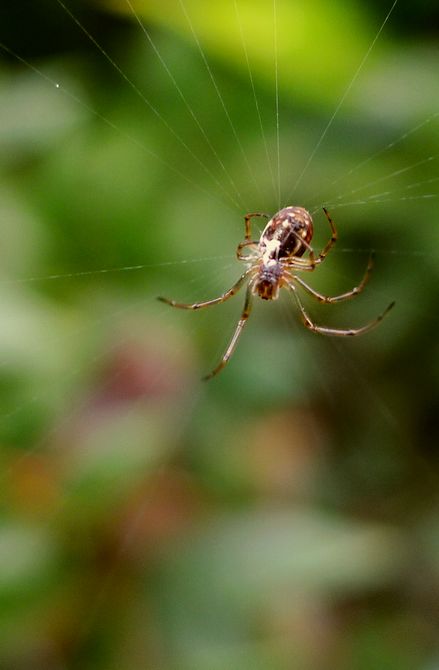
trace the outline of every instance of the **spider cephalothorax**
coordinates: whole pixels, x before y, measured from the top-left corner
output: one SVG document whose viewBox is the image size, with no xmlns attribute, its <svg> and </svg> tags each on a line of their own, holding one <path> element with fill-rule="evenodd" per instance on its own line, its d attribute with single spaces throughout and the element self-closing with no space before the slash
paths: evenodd
<svg viewBox="0 0 439 670">
<path fill-rule="evenodd" d="M 223 369 L 233 353 L 239 337 L 250 314 L 253 294 L 265 300 L 274 300 L 278 298 L 280 288 L 285 287 L 292 292 L 299 308 L 304 325 L 312 331 L 332 336 L 355 336 L 366 332 L 378 325 L 395 303 L 390 304 L 382 314 L 364 326 L 356 329 L 339 329 L 315 325 L 305 311 L 297 291 L 299 286 L 321 303 L 334 303 L 349 299 L 359 294 L 367 283 L 372 267 L 371 257 L 362 280 L 356 288 L 337 296 L 329 297 L 317 292 L 298 276 L 297 272 L 312 271 L 323 261 L 337 239 L 337 230 L 327 210 L 323 209 L 331 228 L 331 237 L 321 252 L 316 256 L 311 245 L 313 234 L 313 224 L 311 214 L 302 207 L 289 206 L 282 209 L 272 217 L 262 213 L 253 213 L 245 215 L 245 240 L 237 246 L 237 258 L 247 263 L 247 268 L 235 284 L 220 297 L 204 302 L 190 304 L 180 303 L 164 298 L 160 300 L 175 307 L 194 310 L 223 302 L 235 294 L 248 279 L 248 283 L 244 308 L 234 334 L 226 351 L 219 364 L 205 379 L 211 378 Z M 258 241 L 251 240 L 251 219 L 255 217 L 265 217 L 269 220 Z"/>
</svg>

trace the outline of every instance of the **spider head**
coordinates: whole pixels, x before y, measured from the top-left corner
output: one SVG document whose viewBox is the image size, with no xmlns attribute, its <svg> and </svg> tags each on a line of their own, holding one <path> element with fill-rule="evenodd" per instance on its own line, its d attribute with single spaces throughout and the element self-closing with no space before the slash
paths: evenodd
<svg viewBox="0 0 439 670">
<path fill-rule="evenodd" d="M 279 263 L 271 261 L 266 265 L 262 265 L 253 286 L 253 292 L 261 298 L 265 300 L 274 300 L 278 298 L 279 291 L 280 279 L 282 273 L 282 269 Z"/>
</svg>

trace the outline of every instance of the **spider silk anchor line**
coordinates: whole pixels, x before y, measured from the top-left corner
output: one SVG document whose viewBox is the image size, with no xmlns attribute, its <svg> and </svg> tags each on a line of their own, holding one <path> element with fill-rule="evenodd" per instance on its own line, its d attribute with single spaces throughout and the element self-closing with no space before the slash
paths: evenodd
<svg viewBox="0 0 439 670">
<path fill-rule="evenodd" d="M 251 312 L 254 294 L 265 300 L 277 300 L 280 288 L 287 288 L 292 292 L 300 312 L 302 321 L 305 327 L 314 332 L 330 336 L 356 336 L 367 332 L 376 327 L 394 306 L 394 301 L 378 317 L 361 327 L 354 329 L 339 329 L 316 325 L 308 315 L 296 289 L 301 288 L 319 302 L 329 304 L 340 302 L 350 299 L 362 292 L 369 279 L 373 265 L 373 256 L 370 257 L 365 273 L 360 283 L 348 292 L 332 297 L 318 293 L 296 274 L 299 272 L 311 272 L 322 263 L 337 240 L 337 229 L 326 208 L 322 208 L 331 228 L 331 237 L 321 252 L 316 256 L 311 244 L 313 233 L 313 221 L 310 213 L 302 207 L 289 206 L 282 209 L 271 218 L 268 214 L 258 212 L 245 215 L 245 239 L 237 247 L 237 258 L 247 264 L 247 268 L 235 284 L 227 291 L 220 296 L 211 300 L 189 304 L 181 303 L 162 297 L 157 298 L 175 308 L 195 310 L 224 302 L 237 293 L 246 281 L 248 282 L 244 307 L 232 338 L 219 364 L 204 379 L 210 379 L 219 373 L 226 365 L 235 350 L 238 340 Z M 258 241 L 252 240 L 251 229 L 251 218 L 262 217 L 269 219 Z"/>
</svg>

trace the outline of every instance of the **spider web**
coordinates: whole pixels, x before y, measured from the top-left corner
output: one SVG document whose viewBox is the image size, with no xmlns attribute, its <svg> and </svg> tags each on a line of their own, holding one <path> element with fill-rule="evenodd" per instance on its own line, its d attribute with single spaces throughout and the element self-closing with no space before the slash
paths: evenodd
<svg viewBox="0 0 439 670">
<path fill-rule="evenodd" d="M 224 74 L 204 44 L 188 6 L 179 0 L 192 51 L 205 75 L 204 90 L 210 89 L 208 111 L 216 103 L 223 135 L 215 135 L 191 89 L 188 95 L 177 77 L 176 58 L 166 38 L 154 33 L 129 0 L 126 5 L 148 50 L 148 63 L 158 57 L 153 73 L 192 118 L 193 127 L 187 140 L 163 100 L 151 99 L 141 81 L 88 30 L 65 3 L 56 1 L 95 47 L 114 77 L 139 100 L 138 113 L 148 126 L 148 141 L 125 125 L 126 120 L 114 104 L 100 112 L 75 82 L 63 84 L 64 74 L 27 60 L 6 44 L 1 47 L 22 65 L 16 78 L 29 76 L 47 89 L 47 98 L 63 97 L 95 124 L 96 141 L 121 142 L 134 156 L 137 166 L 147 165 L 150 176 L 153 164 L 181 185 L 174 190 L 174 201 L 156 209 L 146 225 L 153 228 L 179 218 L 179 229 L 170 225 L 173 260 L 168 249 L 158 248 L 159 260 L 136 256 L 131 263 L 110 262 L 103 266 L 93 264 L 93 245 L 76 270 L 64 261 L 52 273 L 22 273 L 13 268 L 1 284 L 12 304 L 10 316 L 27 309 L 28 287 L 43 286 L 38 296 L 38 319 L 20 324 L 25 329 L 41 322 L 46 325 L 35 335 L 52 353 L 36 373 L 33 387 L 25 389 L 26 399 L 14 398 L 2 416 L 2 424 L 26 423 L 34 408 L 48 403 L 49 425 L 39 430 L 31 447 L 26 443 L 22 456 L 7 459 L 2 478 L 7 485 L 23 470 L 25 460 L 65 442 L 67 470 L 86 468 L 87 426 L 93 431 L 93 416 L 122 407 L 122 423 L 135 416 L 136 440 L 167 393 L 175 413 L 173 428 L 166 436 L 171 446 L 143 461 L 136 449 L 132 455 L 134 466 L 127 469 L 127 479 L 137 485 L 136 464 L 163 474 L 206 410 L 215 386 L 199 384 L 193 371 L 213 367 L 224 348 L 226 330 L 233 332 L 238 306 L 226 305 L 219 316 L 210 313 L 180 314 L 155 303 L 155 295 L 165 293 L 188 301 L 219 294 L 240 273 L 232 253 L 241 236 L 243 210 L 273 211 L 291 189 L 307 203 L 318 221 L 317 246 L 328 235 L 318 211 L 324 203 L 329 207 L 339 228 L 340 241 L 324 274 L 312 283 L 320 290 L 352 283 L 361 272 L 372 246 L 376 252 L 376 269 L 361 304 L 338 312 L 338 319 L 361 319 L 379 312 L 394 297 L 403 304 L 408 285 L 398 287 L 391 283 L 392 273 L 400 262 L 416 267 L 434 262 L 436 253 L 431 243 L 435 231 L 429 226 L 419 231 L 417 248 L 402 227 L 432 218 L 437 190 L 439 153 L 424 145 L 432 127 L 438 130 L 439 110 L 385 132 L 373 148 L 356 143 L 356 111 L 353 105 L 351 126 L 340 113 L 357 88 L 359 97 L 374 84 L 366 78 L 383 54 L 370 63 L 377 38 L 385 41 L 396 2 L 391 7 L 382 24 L 374 28 L 365 53 L 339 95 L 329 123 L 317 131 L 318 119 L 308 129 L 301 118 L 292 116 L 289 101 L 283 102 L 278 59 L 283 45 L 279 33 L 279 6 L 272 2 L 273 35 L 271 116 L 267 116 L 269 94 L 258 83 L 248 46 L 250 40 L 239 0 L 233 3 L 228 19 L 239 36 L 246 73 L 245 108 L 259 134 L 253 143 L 237 121 L 240 111 L 231 107 Z M 352 344 L 338 341 L 313 342 L 297 326 L 288 302 L 281 311 L 307 363 L 309 378 L 293 360 L 289 392 L 309 409 L 309 426 L 318 436 L 320 429 L 316 421 L 315 384 L 319 385 L 329 407 L 337 411 L 333 385 L 335 365 L 344 377 L 358 385 L 363 404 L 367 404 L 399 441 L 403 436 L 396 414 L 368 376 L 367 367 L 352 352 Z M 252 317 L 253 335 L 238 348 L 239 373 L 227 370 L 234 384 L 222 380 L 234 401 L 257 382 L 273 397 L 285 402 L 285 389 L 277 384 L 292 349 L 285 351 L 285 338 L 272 333 L 259 308 Z M 80 634 L 86 639 L 102 614 L 124 556 L 135 543 L 155 490 L 144 488 L 136 513 L 130 516 L 111 565 L 96 589 L 97 597 Z M 381 237 L 343 243 L 351 222 L 375 216 L 377 208 L 384 221 Z M 83 313 L 79 315 L 76 299 L 69 305 L 69 289 L 60 292 L 65 305 L 61 319 L 53 318 L 50 302 L 57 299 L 57 285 L 85 283 L 79 292 Z M 333 175 L 326 172 L 344 129 L 352 133 L 353 148 Z M 48 526 L 79 493 L 75 481 L 49 505 Z M 415 303 L 423 277 L 413 277 L 408 318 L 437 322 L 436 315 L 428 316 Z M 8 372 L 22 352 L 19 341 L 0 365 Z M 138 381 L 132 370 L 133 358 L 146 357 L 145 377 Z M 104 285 L 98 282 L 120 276 L 136 276 L 132 283 Z M 196 342 L 207 352 L 202 363 L 187 363 L 196 356 Z M 119 354 L 134 332 L 132 357 Z M 161 339 L 166 346 L 156 354 L 161 364 L 154 366 L 154 343 Z M 205 221 L 207 210 L 210 218 L 201 228 L 186 224 L 189 211 L 192 220 Z M 44 377 L 54 381 L 56 399 L 41 382 Z M 392 327 L 386 322 L 387 335 L 376 335 L 386 349 Z M 300 145 L 302 162 L 291 159 L 292 147 Z M 93 373 L 109 364 L 99 383 L 93 382 Z M 313 135 L 307 147 L 299 136 L 302 129 Z M 227 128 L 228 152 L 223 156 L 221 142 Z M 117 187 L 128 179 L 115 168 Z M 221 333 L 217 343 L 206 342 L 211 332 Z M 149 337 L 146 351 L 137 348 L 140 339 Z M 72 456 L 67 448 L 76 435 L 76 453 Z M 318 322 L 330 316 L 313 308 Z M 369 168 L 382 159 L 379 176 Z M 106 163 L 106 155 L 98 156 L 97 170 Z M 148 143 L 154 133 L 160 138 L 154 147 Z M 181 165 L 171 159 L 177 147 Z M 418 150 L 403 153 L 418 142 Z M 71 143 L 60 150 L 73 151 Z M 133 250 L 125 245 L 124 257 Z M 70 356 L 79 362 L 70 367 Z M 350 264 L 338 262 L 348 256 Z M 92 370 L 91 380 L 83 369 Z"/>
<path fill-rule="evenodd" d="M 437 177 L 412 182 L 394 190 L 369 193 L 371 186 L 373 190 L 384 182 L 390 181 L 404 173 L 420 166 L 437 160 L 437 155 L 430 155 L 411 165 L 407 165 L 370 182 L 362 178 L 359 186 L 335 195 L 329 205 L 333 208 L 364 206 L 369 204 L 373 206 L 388 202 L 394 204 L 399 201 L 404 202 L 434 198 L 437 196 L 437 192 L 416 194 L 412 196 L 412 191 L 417 192 L 418 187 L 423 187 L 436 181 Z M 6 280 L 9 283 L 21 283 L 78 278 L 98 274 L 111 274 L 117 272 L 128 272 L 144 270 L 150 267 L 159 267 L 172 266 L 173 261 L 165 261 L 155 264 L 141 264 L 116 268 L 111 267 L 75 272 L 57 273 L 43 277 L 27 277 L 19 279 Z M 437 112 L 402 133 L 401 135 L 348 170 L 345 176 L 349 176 L 358 171 L 374 158 L 408 139 L 412 134 L 414 135 L 426 125 L 437 121 Z M 275 29 L 274 70 L 276 85 L 276 133 L 278 149 L 277 154 L 277 187 L 280 187 L 280 149 L 279 145 L 280 127 L 277 57 L 276 31 Z M 127 83 L 145 103 L 145 96 L 116 63 L 98 43 L 92 35 L 85 29 L 87 35 Z M 44 79 L 66 95 L 71 98 L 81 106 L 87 105 L 73 93 L 34 66 L 28 65 L 34 69 L 34 73 Z M 191 25 L 195 39 L 208 69 L 209 75 L 219 96 L 229 122 L 231 118 L 223 101 L 216 82 L 192 24 Z M 427 251 L 422 250 L 388 248 L 377 251 L 386 254 L 416 256 L 428 255 Z M 124 129 L 116 126 L 101 114 L 97 113 L 99 118 L 116 132 L 122 134 L 127 142 L 138 143 L 138 139 L 126 133 Z M 184 259 L 174 262 L 183 264 L 196 263 L 219 260 L 222 256 L 212 256 L 207 258 Z M 314 151 L 310 153 L 306 166 L 307 169 L 329 129 L 329 124 L 325 128 Z M 330 121 L 334 119 L 357 76 L 358 70 L 345 91 Z M 362 252 L 369 250 L 342 247 L 336 251 L 340 253 Z M 144 32 L 146 28 L 130 3 L 128 3 Z M 58 3 L 68 12 L 73 21 L 77 20 L 64 3 Z M 175 131 L 169 130 L 174 138 L 186 148 L 186 143 L 175 136 Z M 335 185 L 342 179 L 338 176 L 329 186 Z M 166 163 L 166 168 L 170 170 L 176 170 L 175 166 Z M 177 175 L 184 179 L 188 178 L 183 173 L 177 170 Z M 377 33 L 370 46 L 372 49 L 379 33 Z M 161 156 L 154 153 L 153 157 L 161 162 Z M 188 182 L 194 189 L 199 188 L 196 183 Z M 242 32 L 241 37 L 245 47 L 245 37 Z M 237 135 L 231 122 L 232 134 Z M 188 151 L 191 156 L 194 152 L 189 146 Z M 151 104 L 146 101 L 146 106 L 151 110 Z M 242 145 L 237 137 L 239 148 L 242 149 Z M 251 75 L 251 64 L 247 61 L 249 69 Z M 274 14 L 274 27 L 276 24 L 276 14 Z M 250 161 L 246 158 L 246 164 L 250 166 Z M 255 103 L 258 104 L 255 90 Z M 262 133 L 263 131 L 262 121 L 260 117 Z M 234 184 L 233 180 L 229 178 L 230 183 Z M 84 26 L 78 26 L 84 31 Z M 160 53 L 157 49 L 157 54 L 160 58 Z M 178 86 L 173 79 L 174 86 Z M 164 126 L 168 127 L 166 120 Z M 386 18 L 390 17 L 390 11 Z M 95 114 L 94 110 L 88 110 Z M 370 53 L 370 48 L 366 55 Z M 166 67 L 162 58 L 162 63 Z M 366 195 L 362 194 L 366 191 Z"/>
</svg>

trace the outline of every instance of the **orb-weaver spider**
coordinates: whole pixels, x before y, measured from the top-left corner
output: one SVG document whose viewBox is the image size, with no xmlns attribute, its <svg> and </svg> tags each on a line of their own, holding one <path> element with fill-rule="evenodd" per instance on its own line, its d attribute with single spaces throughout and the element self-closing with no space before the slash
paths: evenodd
<svg viewBox="0 0 439 670">
<path fill-rule="evenodd" d="M 251 312 L 253 295 L 257 295 L 264 300 L 274 300 L 278 298 L 280 288 L 285 287 L 292 292 L 301 313 L 302 321 L 307 328 L 315 332 L 331 336 L 355 336 L 365 333 L 378 325 L 394 305 L 393 301 L 382 314 L 364 326 L 356 329 L 340 329 L 318 326 L 314 324 L 305 310 L 296 289 L 300 287 L 321 303 L 334 303 L 349 299 L 359 294 L 364 288 L 369 278 L 373 263 L 370 257 L 364 276 L 359 285 L 347 292 L 333 297 L 322 295 L 309 286 L 295 273 L 306 271 L 313 271 L 325 258 L 337 239 L 337 229 L 326 208 L 322 208 L 330 225 L 332 236 L 320 253 L 316 256 L 310 244 L 313 234 L 313 224 L 311 214 L 302 207 L 289 206 L 282 209 L 272 217 L 263 213 L 251 213 L 245 215 L 245 240 L 237 246 L 237 258 L 247 263 L 248 267 L 235 284 L 227 291 L 215 299 L 191 304 L 180 303 L 160 296 L 158 299 L 174 307 L 194 310 L 224 302 L 237 293 L 247 279 L 248 283 L 244 307 L 234 334 L 220 362 L 205 379 L 210 379 L 223 369 L 234 352 L 237 342 Z M 255 217 L 265 217 L 269 220 L 258 241 L 251 240 L 251 219 Z M 302 258 L 305 252 L 309 252 L 307 258 Z"/>
</svg>

